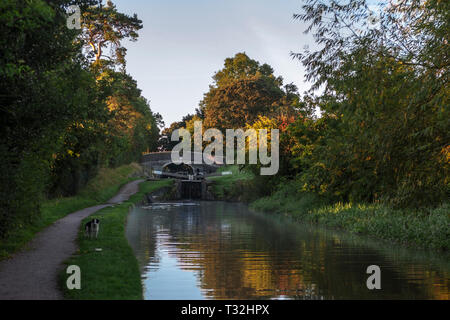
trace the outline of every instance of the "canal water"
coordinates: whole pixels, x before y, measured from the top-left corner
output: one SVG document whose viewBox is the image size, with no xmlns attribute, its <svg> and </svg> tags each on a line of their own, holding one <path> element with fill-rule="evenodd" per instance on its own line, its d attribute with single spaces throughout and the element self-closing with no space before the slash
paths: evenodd
<svg viewBox="0 0 450 320">
<path fill-rule="evenodd" d="M 128 217 L 126 234 L 139 262 L 144 290 L 145 299 L 337 299 L 450 299 L 450 262 L 448 254 L 440 254 L 406 248 L 388 243 L 328 230 L 315 226 L 292 222 L 288 217 L 252 212 L 245 204 L 218 202 L 157 203 L 149 207 L 135 207 Z M 366 272 L 369 265 L 378 265 L 381 270 L 381 290 L 368 290 L 366 283 L 369 276 Z"/>
</svg>

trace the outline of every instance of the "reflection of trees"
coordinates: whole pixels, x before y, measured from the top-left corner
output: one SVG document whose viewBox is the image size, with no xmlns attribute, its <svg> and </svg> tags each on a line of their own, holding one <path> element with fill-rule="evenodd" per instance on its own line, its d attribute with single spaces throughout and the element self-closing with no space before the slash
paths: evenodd
<svg viewBox="0 0 450 320">
<path fill-rule="evenodd" d="M 148 266 L 149 262 L 153 263 L 156 267 L 159 261 L 159 257 L 157 253 L 157 245 L 152 227 L 158 224 L 154 219 L 158 217 L 149 214 L 144 210 L 139 208 L 135 208 L 133 214 L 128 215 L 126 230 L 126 236 L 133 249 L 139 264 L 142 274 L 144 269 Z"/>
<path fill-rule="evenodd" d="M 333 237 L 314 228 L 290 225 L 269 216 L 250 213 L 242 205 L 219 203 L 204 203 L 199 207 L 181 207 L 157 213 L 150 212 L 139 220 L 140 231 L 135 234 L 147 249 L 141 251 L 139 261 L 143 266 L 155 257 L 156 237 L 168 249 L 169 253 L 177 257 L 180 268 L 196 272 L 205 295 L 210 298 L 223 299 L 267 298 L 282 296 L 297 298 L 432 298 L 448 298 L 448 281 L 446 276 L 434 271 L 425 271 L 419 267 L 389 261 L 375 251 L 362 246 L 346 246 L 339 237 Z M 367 290 L 365 284 L 368 276 L 364 269 L 375 261 L 382 267 L 382 290 L 377 292 Z M 405 282 L 405 277 L 412 279 L 426 279 L 425 281 Z"/>
</svg>

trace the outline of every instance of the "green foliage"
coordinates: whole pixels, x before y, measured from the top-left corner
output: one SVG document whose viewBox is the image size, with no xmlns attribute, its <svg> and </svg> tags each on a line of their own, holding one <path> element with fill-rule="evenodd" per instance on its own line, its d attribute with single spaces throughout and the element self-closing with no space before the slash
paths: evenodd
<svg viewBox="0 0 450 320">
<path fill-rule="evenodd" d="M 90 70 L 95 82 L 86 87 L 90 89 L 87 93 L 93 93 L 88 98 L 92 106 L 89 113 L 84 120 L 75 122 L 68 127 L 64 139 L 64 149 L 56 154 L 56 159 L 52 173 L 52 185 L 50 189 L 50 195 L 74 195 L 85 185 L 88 180 L 96 174 L 99 168 L 106 166 L 117 166 L 139 160 L 142 152 L 156 149 L 159 136 L 159 127 L 162 123 L 160 115 L 152 112 L 147 100 L 141 96 L 141 91 L 132 77 L 124 72 L 125 63 L 124 56 L 114 62 L 103 63 L 101 53 L 92 64 Z M 131 17 L 118 13 L 114 5 L 110 3 L 105 7 L 91 6 L 84 11 L 82 31 L 78 38 L 89 43 L 85 49 L 88 61 L 91 54 L 101 52 L 103 47 L 112 44 L 117 52 L 125 52 L 119 42 L 126 38 L 137 39 L 137 31 L 142 27 L 140 22 L 135 16 Z M 122 65 L 122 72 L 115 71 L 115 66 Z M 102 17 L 101 26 L 98 20 Z"/>
<path fill-rule="evenodd" d="M 137 41 L 138 35 L 137 31 L 143 28 L 142 21 L 138 19 L 137 15 L 129 16 L 123 13 L 117 11 L 116 7 L 112 1 L 108 0 L 105 6 L 91 6 L 86 8 L 82 14 L 82 32 L 79 38 L 81 42 L 88 52 L 87 58 L 91 60 L 95 69 L 99 70 L 105 67 L 110 67 L 121 66 L 124 68 L 126 64 L 125 58 L 126 52 L 126 48 L 121 45 L 121 41 L 125 39 L 132 41 Z M 107 56 L 104 51 L 110 47 L 111 54 Z"/>
<path fill-rule="evenodd" d="M 136 164 L 132 164 L 113 169 L 101 169 L 99 173 L 80 191 L 78 195 L 72 197 L 58 198 L 43 201 L 40 207 L 40 211 L 29 211 L 29 213 L 34 213 L 25 216 L 28 222 L 19 224 L 13 229 L 14 231 L 7 239 L 3 239 L 0 243 L 0 259 L 5 258 L 20 249 L 35 236 L 35 234 L 53 223 L 69 214 L 87 207 L 103 203 L 113 197 L 119 190 L 121 186 L 133 179 L 132 176 L 140 172 L 140 167 Z M 34 203 L 28 203 L 26 199 L 21 199 L 25 204 L 32 205 Z M 37 184 L 28 183 L 27 185 L 33 186 Z M 27 193 L 20 193 L 26 197 Z M 34 207 L 28 210 L 36 210 Z"/>
<path fill-rule="evenodd" d="M 365 1 L 354 1 L 341 6 L 335 1 L 306 1 L 303 13 L 294 17 L 310 23 L 307 32 L 313 32 L 316 40 L 321 46 L 321 50 L 294 55 L 301 59 L 308 72 L 307 78 L 314 81 L 313 90 L 323 86 L 325 91 L 317 98 L 307 100 L 310 105 L 322 108 L 322 119 L 301 119 L 291 126 L 289 133 L 294 142 L 290 163 L 296 167 L 304 191 L 322 194 L 339 201 L 382 201 L 398 207 L 438 206 L 450 195 L 449 129 L 450 125 L 448 80 L 449 3 L 444 1 L 423 1 L 409 0 L 379 10 L 379 26 L 374 26 L 367 22 L 371 13 Z"/>
<path fill-rule="evenodd" d="M 310 212 L 312 209 L 325 203 L 324 199 L 313 193 L 302 192 L 300 182 L 295 180 L 289 181 L 285 180 L 277 186 L 277 189 L 270 196 L 262 197 L 251 203 L 251 207 L 258 210 L 268 211 L 278 213 Z"/>
<path fill-rule="evenodd" d="M 384 239 L 435 249 L 449 250 L 450 222 L 448 200 L 450 193 L 449 170 L 450 166 L 449 70 L 448 54 L 450 10 L 449 1 L 429 1 L 407 0 L 381 7 L 376 13 L 370 11 L 365 0 L 347 2 L 306 0 L 302 12 L 294 17 L 310 24 L 306 32 L 313 32 L 320 49 L 314 52 L 306 50 L 302 53 L 293 55 L 301 60 L 307 71 L 307 79 L 313 82 L 311 93 L 303 98 L 308 110 L 320 108 L 322 112 L 320 119 L 306 113 L 291 124 L 281 137 L 287 145 L 281 163 L 287 163 L 291 170 L 282 170 L 280 181 L 272 180 L 276 186 L 270 196 L 259 199 L 252 204 L 255 209 L 290 214 L 299 219 Z M 372 24 L 368 18 L 378 13 L 379 24 Z M 319 88 L 324 89 L 317 97 L 312 94 Z"/>
<path fill-rule="evenodd" d="M 9 0 L 2 2 L 0 13 L 1 54 L 0 59 L 0 132 L 1 139 L 0 172 L 1 179 L 0 194 L 0 238 L 4 238 L 14 229 L 30 222 L 38 215 L 40 199 L 48 181 L 48 175 L 53 154 L 61 145 L 60 135 L 71 122 L 81 118 L 88 112 L 90 106 L 86 103 L 84 85 L 89 77 L 81 66 L 79 50 L 72 42 L 74 33 L 66 28 L 63 8 L 49 6 L 45 1 L 32 1 L 26 2 Z"/>
<path fill-rule="evenodd" d="M 268 197 L 261 198 L 251 204 L 252 209 L 276 213 L 287 214 L 296 219 L 335 228 L 344 229 L 352 233 L 368 235 L 381 239 L 393 241 L 404 244 L 447 251 L 450 247 L 450 224 L 448 214 L 450 208 L 448 204 L 444 204 L 436 208 L 413 211 L 409 209 L 396 210 L 381 204 L 356 204 L 339 202 L 332 204 L 327 200 L 312 193 L 301 192 L 297 180 L 283 184 L 275 193 Z"/>
<path fill-rule="evenodd" d="M 136 40 L 138 31 L 142 26 L 136 16 L 130 17 L 121 13 L 111 4 L 100 9 L 93 0 L 68 1 L 63 0 L 49 2 L 40 0 L 30 1 L 4 0 L 0 5 L 0 137 L 0 239 L 4 240 L 17 230 L 39 219 L 39 206 L 44 197 L 75 195 L 102 167 L 117 166 L 139 159 L 142 152 L 156 149 L 161 123 L 161 116 L 152 112 L 133 79 L 122 70 L 118 73 L 114 67 L 125 64 L 125 50 L 120 43 L 124 39 Z M 90 30 L 94 32 L 97 48 L 112 47 L 114 63 L 103 63 L 101 54 L 97 64 L 91 65 L 90 52 L 83 46 Z M 83 28 L 81 32 L 67 28 L 65 8 L 74 3 L 81 5 L 83 13 L 93 13 L 94 17 L 87 14 L 83 17 Z M 101 28 L 97 25 L 99 17 L 103 17 Z M 89 29 L 86 24 L 95 27 Z"/>
<path fill-rule="evenodd" d="M 299 104 L 297 89 L 294 85 L 290 84 L 283 88 L 283 79 L 280 77 L 275 77 L 273 73 L 273 69 L 267 64 L 260 65 L 260 63 L 250 58 L 244 53 L 238 53 L 232 58 L 226 58 L 224 68 L 216 73 L 213 78 L 214 84 L 210 86 L 210 90 L 204 95 L 204 99 L 200 103 L 200 109 L 196 112 L 204 121 L 205 128 L 216 128 L 221 130 L 237 128 L 244 128 L 247 124 L 251 124 L 256 120 L 259 115 L 264 115 L 295 114 Z"/>
<path fill-rule="evenodd" d="M 214 195 L 216 199 L 221 200 L 242 201 L 246 201 L 248 197 L 248 193 L 254 184 L 250 182 L 254 177 L 253 173 L 241 168 L 237 165 L 230 165 L 219 168 L 218 173 L 225 171 L 231 172 L 233 174 L 228 175 L 208 177 L 207 180 L 212 182 L 212 188 L 211 190 Z"/>
</svg>

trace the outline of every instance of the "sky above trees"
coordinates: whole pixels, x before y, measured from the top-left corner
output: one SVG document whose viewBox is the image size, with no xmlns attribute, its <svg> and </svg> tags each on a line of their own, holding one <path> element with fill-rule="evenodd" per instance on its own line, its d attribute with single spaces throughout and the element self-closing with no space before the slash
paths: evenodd
<svg viewBox="0 0 450 320">
<path fill-rule="evenodd" d="M 292 82 L 299 88 L 300 94 L 311 86 L 305 82 L 303 69 L 299 61 L 290 58 L 290 52 L 300 52 L 305 45 L 315 48 L 312 36 L 303 34 L 305 27 L 304 23 L 293 20 L 292 15 L 301 10 L 302 0 L 196 0 L 190 1 L 180 0 L 160 1 L 124 0 L 114 0 L 118 10 L 129 14 L 136 13 L 143 22 L 144 27 L 139 33 L 139 41 L 135 43 L 127 43 L 127 70 L 138 82 L 144 96 L 151 100 L 152 111 L 161 113 L 167 126 L 180 119 L 188 113 L 193 113 L 195 109 L 212 82 L 212 77 L 216 71 L 222 68 L 224 59 L 233 56 L 239 52 L 245 52 L 251 57 L 263 63 L 267 63 L 273 67 L 275 75 L 284 77 L 284 83 Z"/>
</svg>

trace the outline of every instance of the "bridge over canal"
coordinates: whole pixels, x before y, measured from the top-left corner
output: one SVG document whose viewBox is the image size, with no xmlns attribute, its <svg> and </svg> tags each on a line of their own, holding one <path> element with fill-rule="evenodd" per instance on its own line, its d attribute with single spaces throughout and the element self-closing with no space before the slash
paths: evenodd
<svg viewBox="0 0 450 320">
<path fill-rule="evenodd" d="M 224 164 L 224 159 L 221 157 L 210 157 L 209 159 L 213 164 L 206 163 L 202 153 L 190 152 L 190 163 L 176 164 L 172 161 L 171 152 L 170 150 L 165 152 L 156 152 L 144 154 L 141 159 L 141 165 L 147 169 L 153 171 L 165 173 L 168 175 L 173 175 L 180 174 L 184 176 L 187 175 L 207 175 L 215 172 L 218 168 Z M 200 164 L 193 162 L 196 155 L 202 158 L 202 163 Z"/>
<path fill-rule="evenodd" d="M 171 152 L 159 152 L 144 154 L 141 160 L 141 165 L 152 173 L 157 176 L 164 177 L 175 178 L 176 194 L 175 198 L 190 199 L 199 199 L 210 200 L 207 190 L 207 182 L 204 178 L 208 176 L 217 175 L 216 170 L 224 164 L 224 159 L 211 157 L 208 161 L 210 163 L 206 163 L 202 153 L 198 153 L 190 152 L 190 157 L 191 161 L 188 163 L 174 163 L 172 159 Z M 196 154 L 201 157 L 203 163 L 195 163 L 194 160 Z"/>
</svg>

